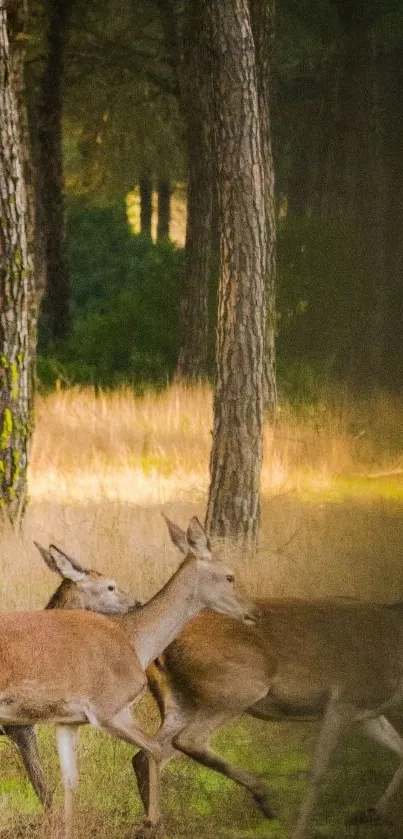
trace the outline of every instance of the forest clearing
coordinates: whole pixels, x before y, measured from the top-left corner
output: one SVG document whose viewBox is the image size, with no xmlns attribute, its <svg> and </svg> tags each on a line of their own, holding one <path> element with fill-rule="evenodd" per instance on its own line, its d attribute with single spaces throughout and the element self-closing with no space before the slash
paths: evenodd
<svg viewBox="0 0 403 839">
<path fill-rule="evenodd" d="M 206 502 L 212 395 L 209 386 L 182 387 L 176 384 L 164 392 L 136 398 L 130 390 L 96 394 L 90 389 L 60 391 L 38 398 L 30 477 L 31 498 L 20 535 L 6 528 L 1 535 L 1 609 L 42 608 L 56 585 L 37 554 L 33 539 L 47 546 L 51 541 L 83 563 L 115 577 L 123 587 L 141 601 L 149 598 L 178 566 L 178 554 L 170 543 L 161 511 L 182 525 L 194 514 L 203 519 Z M 262 475 L 262 528 L 256 557 L 245 559 L 240 552 L 225 545 L 242 591 L 252 596 L 343 596 L 390 601 L 403 597 L 401 562 L 403 479 L 398 400 L 379 396 L 365 405 L 354 404 L 348 396 L 334 393 L 327 401 L 305 409 L 282 408 L 275 430 L 265 426 L 265 456 Z M 245 838 L 251 836 L 286 837 L 287 828 L 303 792 L 318 726 L 316 722 L 269 724 L 244 717 L 219 733 L 214 742 L 218 751 L 243 766 L 262 774 L 272 791 L 278 820 L 266 822 L 242 789 L 184 757 L 163 770 L 162 793 L 168 836 L 173 839 L 190 835 Z M 80 735 L 77 837 L 130 837 L 142 811 L 130 762 L 133 749 L 88 727 Z M 315 835 L 327 837 L 400 837 L 398 825 L 347 827 L 346 820 L 356 809 L 374 802 L 394 771 L 396 759 L 356 734 L 340 747 L 330 769 L 314 821 Z M 0 766 L 1 836 L 49 836 L 49 825 L 25 777 L 14 746 L 2 737 Z M 53 729 L 41 727 L 40 746 L 46 773 L 60 792 Z M 156 730 L 159 715 L 151 698 L 145 698 L 137 712 L 149 731 Z M 61 804 L 57 808 L 51 835 L 57 835 Z M 383 423 L 377 422 L 381 400 Z"/>
<path fill-rule="evenodd" d="M 0 0 L 0 839 L 209 839 L 402 839 L 403 735 L 403 432 L 402 428 L 403 20 L 401 0 L 105 0 Z"/>
</svg>

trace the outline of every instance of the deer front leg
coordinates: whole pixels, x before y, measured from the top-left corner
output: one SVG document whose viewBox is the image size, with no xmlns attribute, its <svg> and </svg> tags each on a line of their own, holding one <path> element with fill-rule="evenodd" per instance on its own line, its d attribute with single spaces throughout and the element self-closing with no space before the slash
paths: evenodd
<svg viewBox="0 0 403 839">
<path fill-rule="evenodd" d="M 385 791 L 378 801 L 375 806 L 360 810 L 349 820 L 352 824 L 367 823 L 378 823 L 385 820 L 390 804 L 403 781 L 403 739 L 393 726 L 385 716 L 381 716 L 374 719 L 367 720 L 362 723 L 362 727 L 366 734 L 376 741 L 387 747 L 400 758 L 400 763 Z"/>
<path fill-rule="evenodd" d="M 168 710 L 164 717 L 163 723 L 157 733 L 155 740 L 161 748 L 161 756 L 159 762 L 159 772 L 171 760 L 180 757 L 180 753 L 173 745 L 172 740 L 186 724 L 188 717 L 187 712 L 175 706 L 172 710 Z M 149 761 L 147 752 L 142 748 L 132 759 L 132 764 L 136 779 L 139 792 L 145 810 L 148 814 L 150 803 L 150 784 Z"/>
<path fill-rule="evenodd" d="M 292 834 L 292 839 L 305 839 L 307 831 L 317 797 L 319 786 L 325 774 L 330 758 L 340 739 L 352 726 L 356 711 L 349 706 L 338 705 L 331 701 L 326 709 L 315 750 L 312 766 L 311 776 L 308 788 L 303 799 L 295 828 Z"/>
<path fill-rule="evenodd" d="M 35 792 L 43 806 L 48 809 L 52 803 L 52 792 L 48 786 L 44 774 L 39 755 L 36 735 L 33 727 L 21 726 L 4 726 L 4 732 L 16 745 L 19 751 L 22 761 Z"/>
<path fill-rule="evenodd" d="M 65 839 L 70 839 L 73 827 L 73 794 L 78 782 L 77 755 L 78 731 L 78 727 L 73 725 L 56 725 L 56 733 L 57 745 L 63 785 L 64 791 L 64 821 Z"/>
<path fill-rule="evenodd" d="M 159 776 L 159 762 L 161 758 L 161 747 L 155 739 L 151 738 L 138 726 L 133 717 L 130 708 L 124 708 L 107 721 L 98 720 L 98 725 L 103 729 L 125 741 L 144 750 L 148 758 L 149 784 L 149 795 L 147 819 L 138 831 L 137 836 L 140 837 L 161 835 L 163 828 L 162 817 L 160 805 Z"/>
</svg>

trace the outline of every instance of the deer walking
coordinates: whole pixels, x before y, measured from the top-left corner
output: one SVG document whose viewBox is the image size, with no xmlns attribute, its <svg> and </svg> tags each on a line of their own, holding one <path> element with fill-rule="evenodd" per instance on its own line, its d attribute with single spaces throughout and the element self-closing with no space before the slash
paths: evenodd
<svg viewBox="0 0 403 839">
<path fill-rule="evenodd" d="M 148 684 L 159 706 L 163 722 L 156 738 L 160 745 L 160 766 L 182 752 L 202 764 L 227 776 L 248 790 L 266 817 L 272 817 L 268 789 L 257 775 L 237 767 L 210 750 L 209 739 L 218 727 L 244 712 L 265 721 L 276 721 L 322 717 L 322 725 L 314 754 L 311 777 L 292 835 L 293 839 L 306 837 L 318 789 L 337 743 L 354 726 L 359 726 L 369 736 L 392 750 L 402 761 L 389 785 L 375 807 L 363 812 L 359 817 L 368 821 L 382 817 L 403 778 L 403 740 L 384 715 L 403 702 L 403 603 L 390 607 L 345 600 L 275 600 L 258 603 L 260 618 L 256 627 L 248 627 L 220 615 L 205 613 L 198 616 L 147 670 Z M 144 806 L 148 807 L 153 790 L 146 753 L 140 750 L 132 760 Z"/>
<path fill-rule="evenodd" d="M 85 568 L 54 545 L 50 545 L 48 551 L 36 542 L 34 542 L 49 570 L 63 578 L 44 609 L 81 609 L 95 611 L 104 614 L 123 614 L 139 606 L 139 601 L 134 600 L 119 587 L 114 579 L 105 576 L 96 570 Z M 45 807 L 50 807 L 52 800 L 52 794 L 46 782 L 39 756 L 37 741 L 34 729 L 29 726 L 8 726 L 3 726 L 4 733 L 17 745 L 24 766 L 37 796 Z"/>
<path fill-rule="evenodd" d="M 150 784 L 148 824 L 156 829 L 161 822 L 158 783 L 158 764 L 161 752 L 160 745 L 144 732 L 132 716 L 131 708 L 147 688 L 145 669 L 176 637 L 188 621 L 205 607 L 240 620 L 255 621 L 255 607 L 235 589 L 233 573 L 225 566 L 213 560 L 207 536 L 197 519 L 192 518 L 186 536 L 186 556 L 176 573 L 150 601 L 138 609 L 112 619 L 106 616 L 86 611 L 45 610 L 41 612 L 0 614 L 0 723 L 4 726 L 31 726 L 38 722 L 55 724 L 64 793 L 66 837 L 71 833 L 73 809 L 73 791 L 77 783 L 76 748 L 78 725 L 91 724 L 143 749 L 147 755 Z M 169 523 L 170 531 L 176 526 Z"/>
</svg>

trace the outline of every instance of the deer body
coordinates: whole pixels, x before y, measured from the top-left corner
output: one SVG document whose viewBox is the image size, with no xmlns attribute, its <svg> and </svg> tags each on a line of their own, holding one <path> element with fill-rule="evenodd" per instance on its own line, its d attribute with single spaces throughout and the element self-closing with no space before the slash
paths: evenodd
<svg viewBox="0 0 403 839">
<path fill-rule="evenodd" d="M 106 616 L 84 611 L 56 611 L 0 614 L 0 723 L 5 724 L 32 725 L 39 722 L 86 723 L 110 717 L 123 704 L 129 704 L 146 683 L 134 650 L 126 634 L 116 620 L 109 620 Z"/>
<path fill-rule="evenodd" d="M 323 721 L 313 762 L 312 776 L 293 835 L 294 839 L 301 839 L 306 835 L 318 787 L 337 742 L 354 724 L 362 727 L 366 734 L 390 748 L 403 760 L 403 741 L 384 715 L 403 703 L 403 613 L 400 607 L 391 608 L 351 601 L 330 600 L 298 601 L 276 600 L 259 603 L 260 619 L 256 627 L 246 627 L 223 616 L 206 613 L 195 618 L 147 671 L 149 685 L 159 705 L 163 720 L 157 739 L 162 748 L 161 762 L 165 763 L 180 751 L 209 767 L 226 775 L 248 789 L 266 816 L 272 815 L 266 787 L 258 777 L 220 758 L 209 746 L 209 737 L 218 727 L 244 711 L 265 721 L 273 721 L 322 717 Z M 147 765 L 142 752 L 132 759 L 143 801 L 147 802 L 150 790 Z M 375 809 L 377 816 L 384 812 L 403 775 L 403 762 Z"/>
</svg>

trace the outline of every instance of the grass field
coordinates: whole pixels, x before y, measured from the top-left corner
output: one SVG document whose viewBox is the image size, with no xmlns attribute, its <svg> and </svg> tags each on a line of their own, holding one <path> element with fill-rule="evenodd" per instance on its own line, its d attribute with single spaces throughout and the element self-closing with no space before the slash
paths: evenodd
<svg viewBox="0 0 403 839">
<path fill-rule="evenodd" d="M 38 399 L 30 473 L 30 503 L 20 535 L 4 527 L 0 536 L 0 608 L 41 608 L 57 582 L 42 563 L 32 541 L 54 542 L 81 560 L 113 574 L 142 600 L 151 596 L 177 567 L 179 557 L 169 540 L 161 510 L 184 527 L 194 513 L 203 518 L 207 495 L 211 420 L 211 392 L 205 385 L 189 389 L 174 386 L 165 392 L 136 399 L 130 391 L 96 395 L 90 390 L 61 391 Z M 262 476 L 262 531 L 256 558 L 247 559 L 231 550 L 231 559 L 242 587 L 252 595 L 343 595 L 390 600 L 403 597 L 403 444 L 402 405 L 385 395 L 354 405 L 346 394 L 327 394 L 322 403 L 310 408 L 282 408 L 275 426 L 265 429 L 265 458 Z M 243 718 L 218 734 L 217 748 L 244 766 L 262 773 L 269 783 L 279 820 L 269 823 L 263 819 L 243 792 L 227 781 L 181 758 L 164 771 L 163 797 L 169 837 L 268 837 L 283 839 L 303 791 L 317 727 L 315 723 L 270 725 Z M 131 748 L 87 729 L 80 736 L 81 781 L 77 798 L 77 837 L 133 837 L 133 825 L 141 813 L 130 766 Z M 316 813 L 314 835 L 320 837 L 401 837 L 398 817 L 387 828 L 346 828 L 345 819 L 355 808 L 374 802 L 394 769 L 395 759 L 357 736 L 339 749 Z M 0 737 L 0 836 L 44 837 L 58 834 L 58 816 L 44 818 L 24 777 L 13 745 Z M 42 756 L 49 776 L 59 785 L 53 731 L 40 731 Z M 145 725 L 152 731 L 159 721 L 151 699 L 146 699 L 139 710 Z"/>
</svg>

